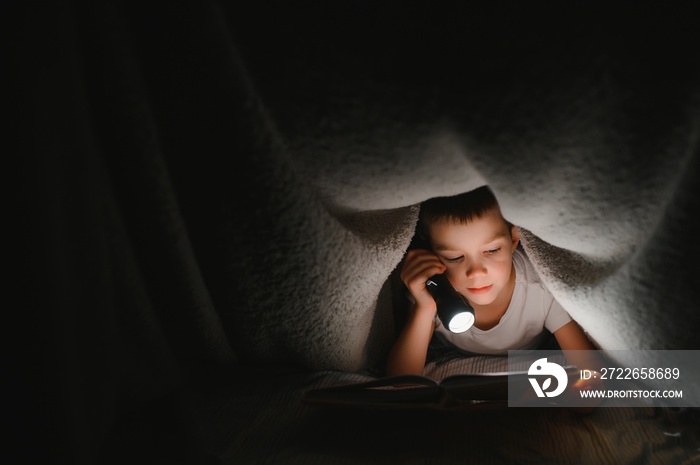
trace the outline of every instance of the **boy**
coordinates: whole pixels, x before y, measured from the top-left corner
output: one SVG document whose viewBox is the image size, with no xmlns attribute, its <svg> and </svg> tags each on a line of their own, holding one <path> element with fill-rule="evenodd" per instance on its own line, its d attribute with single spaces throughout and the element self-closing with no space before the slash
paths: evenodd
<svg viewBox="0 0 700 465">
<path fill-rule="evenodd" d="M 516 228 L 503 218 L 497 200 L 487 185 L 467 193 L 452 197 L 443 197 L 427 200 L 421 205 L 418 233 L 432 249 L 412 249 L 407 253 L 400 276 L 410 293 L 412 302 L 404 327 L 389 353 L 387 364 L 387 376 L 406 374 L 422 374 L 425 365 L 428 347 L 434 333 L 458 348 L 471 353 L 490 354 L 504 354 L 509 350 L 525 350 L 537 348 L 550 331 L 562 350 L 590 350 L 595 348 L 578 325 L 544 286 L 521 248 Z M 468 300 L 475 310 L 475 325 L 464 333 L 455 334 L 446 329 L 436 317 L 436 304 L 426 287 L 426 282 L 432 275 L 444 273 L 455 289 Z"/>
</svg>

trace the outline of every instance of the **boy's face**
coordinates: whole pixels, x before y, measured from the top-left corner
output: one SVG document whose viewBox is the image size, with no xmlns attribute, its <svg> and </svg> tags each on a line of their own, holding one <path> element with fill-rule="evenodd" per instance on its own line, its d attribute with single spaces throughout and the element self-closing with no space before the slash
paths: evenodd
<svg viewBox="0 0 700 465">
<path fill-rule="evenodd" d="M 514 277 L 512 270 L 512 255 L 518 244 L 518 237 L 515 228 L 509 228 L 498 209 L 486 213 L 483 217 L 474 219 L 467 224 L 450 221 L 437 222 L 430 226 L 430 236 L 433 250 L 447 268 L 445 273 L 454 287 L 474 305 L 489 305 L 505 292 L 513 287 L 509 285 Z"/>
</svg>

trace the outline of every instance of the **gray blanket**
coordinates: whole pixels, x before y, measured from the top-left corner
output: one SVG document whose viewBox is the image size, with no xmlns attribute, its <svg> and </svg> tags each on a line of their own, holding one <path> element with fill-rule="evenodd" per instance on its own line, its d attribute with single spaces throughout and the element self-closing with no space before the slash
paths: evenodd
<svg viewBox="0 0 700 465">
<path fill-rule="evenodd" d="M 694 269 L 699 249 L 690 232 L 699 207 L 694 188 L 698 172 L 699 60 L 688 48 L 694 34 L 678 10 L 666 10 L 672 19 L 660 26 L 650 5 L 628 14 L 597 4 L 562 9 L 553 19 L 543 20 L 544 7 L 528 5 L 502 10 L 485 6 L 434 8 L 407 7 L 401 20 L 393 20 L 393 8 L 345 5 L 339 9 L 317 5 L 296 11 L 297 24 L 268 17 L 264 11 L 242 9 L 234 28 L 260 115 L 277 144 L 274 152 L 259 162 L 266 179 L 260 190 L 270 197 L 264 215 L 280 219 L 272 232 L 263 225 L 231 229 L 255 253 L 241 259 L 237 269 L 252 276 L 247 316 L 239 314 L 241 333 L 255 358 L 271 361 L 281 353 L 315 368 L 357 369 L 382 358 L 390 332 L 391 302 L 383 297 L 387 279 L 400 261 L 414 231 L 418 203 L 431 197 L 461 193 L 488 183 L 496 193 L 506 218 L 521 228 L 523 245 L 550 290 L 600 347 L 611 349 L 696 349 L 698 283 Z M 259 40 L 275 30 L 287 38 L 283 42 Z M 249 27 L 243 23 L 253 18 L 267 20 Z"/>
</svg>

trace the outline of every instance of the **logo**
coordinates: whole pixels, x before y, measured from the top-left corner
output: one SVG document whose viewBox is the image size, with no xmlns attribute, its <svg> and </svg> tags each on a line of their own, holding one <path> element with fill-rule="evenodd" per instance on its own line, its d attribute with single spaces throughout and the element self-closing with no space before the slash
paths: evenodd
<svg viewBox="0 0 700 465">
<path fill-rule="evenodd" d="M 554 397 L 560 395 L 566 388 L 568 381 L 567 373 L 559 364 L 552 362 L 547 362 L 547 357 L 536 360 L 531 366 L 528 371 L 528 375 L 535 375 L 535 378 L 531 377 L 528 378 L 538 397 Z M 553 376 L 557 380 L 556 388 L 550 391 Z M 547 376 L 541 385 L 536 377 Z"/>
</svg>

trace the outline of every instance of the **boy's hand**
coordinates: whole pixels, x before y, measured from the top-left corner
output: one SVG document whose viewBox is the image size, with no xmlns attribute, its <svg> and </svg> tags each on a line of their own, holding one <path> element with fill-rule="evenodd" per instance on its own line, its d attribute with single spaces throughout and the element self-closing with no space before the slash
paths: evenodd
<svg viewBox="0 0 700 465">
<path fill-rule="evenodd" d="M 437 274 L 441 274 L 446 270 L 446 266 L 442 264 L 437 256 L 428 250 L 422 249 L 413 249 L 408 251 L 400 274 L 400 278 L 407 287 L 415 300 L 417 307 L 436 309 L 436 303 L 427 289 L 426 283 L 429 278 Z"/>
<path fill-rule="evenodd" d="M 605 387 L 604 382 L 596 377 L 597 378 L 585 379 L 579 379 L 569 386 L 567 388 L 565 395 L 569 396 L 574 402 L 582 404 L 578 407 L 571 407 L 571 410 L 580 413 L 590 413 L 603 402 L 603 399 L 595 397 L 584 397 L 581 395 L 581 391 L 590 391 L 601 390 Z"/>
</svg>

